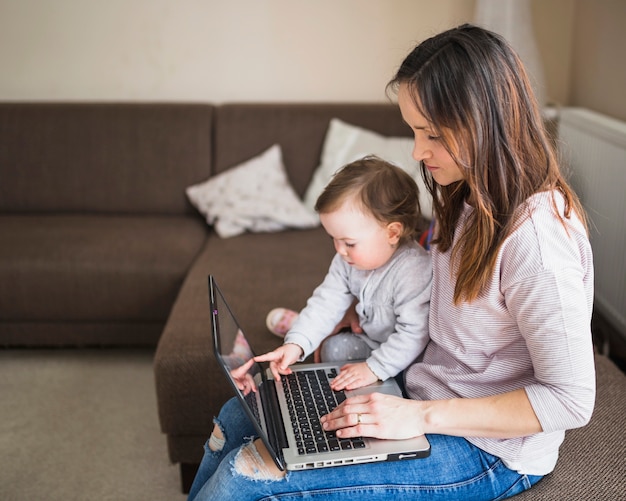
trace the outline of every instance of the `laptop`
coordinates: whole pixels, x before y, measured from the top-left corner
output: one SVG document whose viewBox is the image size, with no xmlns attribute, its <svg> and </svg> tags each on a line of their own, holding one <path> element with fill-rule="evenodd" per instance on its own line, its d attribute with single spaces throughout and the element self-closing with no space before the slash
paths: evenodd
<svg viewBox="0 0 626 501">
<path fill-rule="evenodd" d="M 275 381 L 267 364 L 254 363 L 246 375 L 254 379 L 258 391 L 245 393 L 239 390 L 231 372 L 255 356 L 249 343 L 217 285 L 213 276 L 209 276 L 209 291 L 211 310 L 213 345 L 216 358 L 245 411 L 277 466 L 282 470 L 301 470 L 372 462 L 414 459 L 426 457 L 430 454 L 430 445 L 425 435 L 405 440 L 383 440 L 364 437 L 353 439 L 340 439 L 332 432 L 323 431 L 318 419 L 351 395 L 379 392 L 402 396 L 399 386 L 393 378 L 366 387 L 344 392 L 335 392 L 330 389 L 329 381 L 339 373 L 341 363 L 296 364 L 292 366 L 292 374 L 282 376 L 280 383 Z"/>
</svg>

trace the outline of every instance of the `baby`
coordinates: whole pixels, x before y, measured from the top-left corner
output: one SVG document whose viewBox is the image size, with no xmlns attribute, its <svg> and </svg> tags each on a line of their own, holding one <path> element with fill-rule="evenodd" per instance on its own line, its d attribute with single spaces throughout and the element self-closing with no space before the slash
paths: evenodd
<svg viewBox="0 0 626 501">
<path fill-rule="evenodd" d="M 282 346 L 273 351 L 257 357 L 256 361 L 269 361 L 274 378 L 290 373 L 290 365 L 307 357 L 324 341 L 323 362 L 361 360 L 345 364 L 332 384 L 333 390 L 354 389 L 397 375 L 419 356 L 428 342 L 428 318 L 432 273 L 430 254 L 416 242 L 421 216 L 416 183 L 406 171 L 371 155 L 346 165 L 333 178 L 318 199 L 315 208 L 325 229 L 332 239 L 337 253 L 322 284 L 317 287 L 298 316 L 282 309 L 291 324 Z M 344 332 L 328 337 L 355 299 L 362 333 Z"/>
</svg>

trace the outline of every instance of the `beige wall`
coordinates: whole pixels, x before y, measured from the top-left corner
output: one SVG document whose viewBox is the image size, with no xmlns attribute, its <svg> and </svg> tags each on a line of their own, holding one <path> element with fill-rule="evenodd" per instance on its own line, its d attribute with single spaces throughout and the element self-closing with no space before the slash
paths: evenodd
<svg viewBox="0 0 626 501">
<path fill-rule="evenodd" d="M 576 4 L 572 46 L 571 96 L 570 103 L 575 106 L 585 107 L 600 112 L 618 119 L 626 121 L 626 0 L 577 0 Z"/>
<path fill-rule="evenodd" d="M 0 0 L 0 100 L 58 100 L 227 101 L 384 101 L 384 85 L 408 51 L 420 40 L 446 28 L 472 20 L 475 2 L 471 0 L 177 0 Z M 533 0 L 533 14 L 540 51 L 546 67 L 547 95 L 550 100 L 564 104 L 569 96 L 570 46 L 574 0 Z"/>
<path fill-rule="evenodd" d="M 0 0 L 0 100 L 168 100 L 221 102 L 238 100 L 289 101 L 383 101 L 385 85 L 404 55 L 420 38 L 471 19 L 474 1 L 458 0 L 420 1 L 410 0 L 177 0 Z"/>
<path fill-rule="evenodd" d="M 570 91 L 571 45 L 575 0 L 532 0 L 532 17 L 535 35 L 542 62 L 546 83 L 546 93 L 547 101 L 557 105 L 564 105 L 568 103 Z"/>
<path fill-rule="evenodd" d="M 112 100 L 225 102 L 229 101 L 385 101 L 384 86 L 404 56 L 420 39 L 473 18 L 475 0 L 177 0 L 0 0 L 0 100 Z M 626 56 L 626 0 L 531 0 L 536 37 L 545 72 L 547 100 L 557 104 L 583 106 L 626 120 Z"/>
</svg>

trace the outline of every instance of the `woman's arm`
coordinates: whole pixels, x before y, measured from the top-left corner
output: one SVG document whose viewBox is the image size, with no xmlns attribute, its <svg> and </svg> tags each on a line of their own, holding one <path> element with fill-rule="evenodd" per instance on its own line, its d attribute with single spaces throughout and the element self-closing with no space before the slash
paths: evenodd
<svg viewBox="0 0 626 501">
<path fill-rule="evenodd" d="M 349 398 L 332 412 L 322 418 L 322 422 L 326 430 L 336 430 L 339 437 L 367 436 L 388 439 L 404 439 L 427 433 L 469 437 L 511 438 L 542 432 L 541 426 L 534 412 L 524 389 L 520 389 L 507 393 L 483 398 L 428 401 L 409 400 L 398 397 L 376 393 Z"/>
<path fill-rule="evenodd" d="M 457 399 L 419 402 L 423 410 L 425 433 L 438 433 L 466 437 L 470 436 L 496 438 L 511 438 L 529 435 L 541 432 L 542 428 L 540 423 L 536 416 L 524 389 L 519 389 L 504 394 L 487 397 L 470 399 Z"/>
</svg>

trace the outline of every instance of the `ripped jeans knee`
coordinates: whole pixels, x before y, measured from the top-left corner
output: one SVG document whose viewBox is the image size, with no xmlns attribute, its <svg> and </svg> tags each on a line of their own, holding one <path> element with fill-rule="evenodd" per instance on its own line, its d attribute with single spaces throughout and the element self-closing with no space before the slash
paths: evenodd
<svg viewBox="0 0 626 501">
<path fill-rule="evenodd" d="M 219 423 L 215 419 L 214 424 L 214 428 L 210 436 L 208 443 L 208 448 L 214 452 L 218 452 L 222 450 L 225 444 L 226 439 L 223 431 Z"/>
<path fill-rule="evenodd" d="M 279 480 L 285 476 L 284 472 L 277 468 L 261 441 L 259 443 L 261 450 L 257 448 L 256 442 L 251 441 L 241 447 L 234 460 L 234 468 L 235 472 L 244 476 L 257 480 Z M 218 453 L 222 451 L 226 442 L 226 438 L 222 427 L 218 420 L 214 420 L 214 428 L 209 438 L 207 445 L 208 449 L 214 453 Z"/>
<path fill-rule="evenodd" d="M 285 472 L 279 470 L 272 460 L 262 442 L 258 441 L 261 451 L 257 447 L 257 441 L 248 443 L 241 448 L 234 461 L 234 468 L 235 472 L 251 479 L 269 481 L 280 480 L 285 477 Z"/>
</svg>

